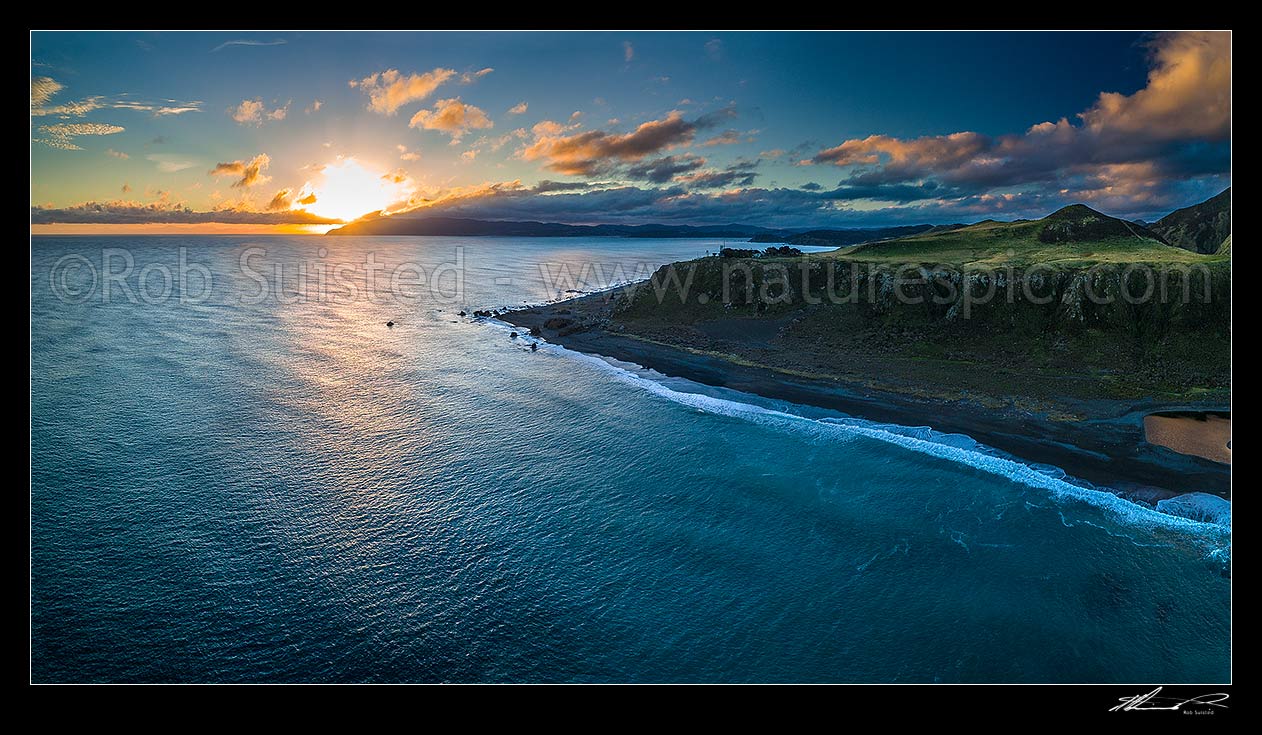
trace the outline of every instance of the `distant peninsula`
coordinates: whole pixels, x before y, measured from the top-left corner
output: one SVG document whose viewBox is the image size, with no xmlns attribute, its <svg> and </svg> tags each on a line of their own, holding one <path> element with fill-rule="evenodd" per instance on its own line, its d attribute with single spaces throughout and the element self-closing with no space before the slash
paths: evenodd
<svg viewBox="0 0 1262 735">
<path fill-rule="evenodd" d="M 963 226 L 953 225 L 936 227 L 929 224 L 876 228 L 814 229 L 800 228 L 776 229 L 736 223 L 706 226 L 657 224 L 600 224 L 582 225 L 528 221 L 506 221 L 440 216 L 421 217 L 399 216 L 376 216 L 352 222 L 328 232 L 328 236 L 365 236 L 564 237 L 687 238 L 746 240 L 754 242 L 838 247 L 901 237 Z"/>
</svg>

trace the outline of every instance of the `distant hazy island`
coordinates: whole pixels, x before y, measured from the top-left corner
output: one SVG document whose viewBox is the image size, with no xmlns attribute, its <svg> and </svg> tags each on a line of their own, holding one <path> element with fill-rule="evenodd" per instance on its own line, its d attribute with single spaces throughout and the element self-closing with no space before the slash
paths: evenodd
<svg viewBox="0 0 1262 735">
<path fill-rule="evenodd" d="M 890 422 L 962 433 L 1026 459 L 1052 464 L 1093 482 L 1147 496 L 1195 490 L 1228 494 L 1230 476 L 1229 426 L 1230 382 L 1230 195 L 1230 191 L 1149 224 L 1115 219 L 1083 205 L 1068 206 L 1042 219 L 933 227 L 822 253 L 785 256 L 790 250 L 729 249 L 722 255 L 663 266 L 649 282 L 564 302 L 501 314 L 501 318 L 574 349 L 628 360 L 675 375 Z M 820 234 L 791 233 L 778 240 L 763 232 L 754 241 L 819 244 Z"/>
</svg>

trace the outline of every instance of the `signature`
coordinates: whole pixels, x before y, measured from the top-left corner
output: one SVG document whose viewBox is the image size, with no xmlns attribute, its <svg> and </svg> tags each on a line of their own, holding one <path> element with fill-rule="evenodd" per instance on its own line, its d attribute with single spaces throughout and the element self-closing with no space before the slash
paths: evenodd
<svg viewBox="0 0 1262 735">
<path fill-rule="evenodd" d="M 1179 711 L 1190 705 L 1197 705 L 1208 707 L 1227 708 L 1223 702 L 1230 697 L 1225 693 L 1217 693 L 1205 694 L 1184 700 L 1180 700 L 1174 697 L 1161 697 L 1157 695 L 1162 691 L 1162 687 L 1158 687 L 1152 691 L 1144 694 L 1120 698 L 1120 703 L 1108 711 L 1133 711 L 1154 710 Z"/>
</svg>

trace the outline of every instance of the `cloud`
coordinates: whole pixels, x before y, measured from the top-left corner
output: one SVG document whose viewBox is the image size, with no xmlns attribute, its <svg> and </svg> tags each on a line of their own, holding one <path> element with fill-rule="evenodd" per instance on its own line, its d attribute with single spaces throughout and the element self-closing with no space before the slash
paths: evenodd
<svg viewBox="0 0 1262 735">
<path fill-rule="evenodd" d="M 65 119 L 73 117 L 83 117 L 92 112 L 106 106 L 103 97 L 95 96 L 76 101 L 71 101 L 52 106 L 32 107 L 31 116 L 56 116 Z"/>
<path fill-rule="evenodd" d="M 673 181 L 683 185 L 690 190 L 727 188 L 736 187 L 749 187 L 753 185 L 757 175 L 755 169 L 758 163 L 741 161 L 731 165 L 721 170 L 706 170 L 674 176 Z"/>
<path fill-rule="evenodd" d="M 54 116 L 64 119 L 83 117 L 92 112 L 102 109 L 123 109 L 150 112 L 157 116 L 175 115 L 200 111 L 202 103 L 198 101 L 163 100 L 159 101 L 142 101 L 125 94 L 112 96 L 96 95 L 55 105 L 48 105 L 52 98 L 65 88 L 62 84 L 48 77 L 40 77 L 31 79 L 31 101 L 30 114 L 35 117 Z"/>
<path fill-rule="evenodd" d="M 296 203 L 303 205 L 308 205 L 316 203 L 317 199 L 316 195 L 314 193 L 310 193 L 298 199 Z"/>
<path fill-rule="evenodd" d="M 635 59 L 635 50 L 633 44 L 629 41 L 623 41 L 622 44 L 623 48 L 624 62 L 629 63 Z"/>
<path fill-rule="evenodd" d="M 126 109 L 135 111 L 150 112 L 156 117 L 178 115 L 190 112 L 200 112 L 203 104 L 201 101 L 189 101 L 165 100 L 152 102 L 130 99 L 126 97 L 107 102 L 101 106 L 117 109 Z"/>
<path fill-rule="evenodd" d="M 681 112 L 673 111 L 664 118 L 643 123 L 629 133 L 620 134 L 599 130 L 563 135 L 567 129 L 555 122 L 545 121 L 535 126 L 536 140 L 521 153 L 525 160 L 543 160 L 547 168 L 564 174 L 594 176 L 607 172 L 619 164 L 638 161 L 653 154 L 691 143 L 698 131 L 714 126 L 721 119 L 731 115 L 726 111 L 708 114 L 691 121 L 684 119 Z"/>
<path fill-rule="evenodd" d="M 722 60 L 724 52 L 724 45 L 722 40 L 716 38 L 710 40 L 705 43 L 705 50 L 708 57 L 713 61 L 718 61 Z"/>
<path fill-rule="evenodd" d="M 232 40 L 222 43 L 211 50 L 211 54 L 217 52 L 229 47 L 239 46 L 250 47 L 262 47 L 283 45 L 288 42 L 284 39 L 277 39 L 269 41 L 264 41 L 244 39 Z"/>
<path fill-rule="evenodd" d="M 293 203 L 292 196 L 292 189 L 285 188 L 278 191 L 273 197 L 265 208 L 268 211 L 281 211 L 290 209 Z"/>
<path fill-rule="evenodd" d="M 144 157 L 150 161 L 155 163 L 159 171 L 166 173 L 172 173 L 188 169 L 197 165 L 197 162 L 176 154 L 149 154 Z"/>
<path fill-rule="evenodd" d="M 1102 93 L 1091 107 L 1077 115 L 1078 125 L 1067 118 L 1039 123 L 1022 132 L 993 137 L 971 131 L 907 139 L 881 135 L 850 139 L 820 151 L 802 164 L 832 164 L 850 172 L 839 190 L 851 193 L 881 190 L 888 201 L 937 200 L 944 197 L 1002 208 L 1024 206 L 1034 208 L 1035 202 L 1065 199 L 1104 202 L 1121 213 L 1153 212 L 1180 201 L 1187 191 L 1204 191 L 1230 179 L 1230 37 L 1224 33 L 1178 33 L 1158 35 L 1151 44 L 1151 67 L 1145 87 L 1132 94 Z"/>
<path fill-rule="evenodd" d="M 421 159 L 421 155 L 419 151 L 411 151 L 404 145 L 400 144 L 395 146 L 400 154 L 400 159 L 406 161 L 417 161 Z"/>
<path fill-rule="evenodd" d="M 484 76 L 493 72 L 494 68 L 488 67 L 472 72 L 465 72 L 460 75 L 460 84 L 470 84 Z"/>
<path fill-rule="evenodd" d="M 457 142 L 471 129 L 488 129 L 493 127 L 493 123 L 482 109 L 462 102 L 459 98 L 450 98 L 437 101 L 432 110 L 424 109 L 417 112 L 410 120 L 409 127 L 441 131 L 451 136 L 453 144 Z"/>
<path fill-rule="evenodd" d="M 237 107 L 229 110 L 232 119 L 240 124 L 260 126 L 267 121 L 280 121 L 286 119 L 290 102 L 285 103 L 285 105 L 269 110 L 260 98 L 243 100 Z"/>
<path fill-rule="evenodd" d="M 872 165 L 884 163 L 885 167 L 914 173 L 929 168 L 958 166 L 971 160 L 991 146 L 991 141 L 988 137 L 972 132 L 962 132 L 939 136 L 929 136 L 913 139 L 900 139 L 885 135 L 873 135 L 863 139 L 850 139 L 837 146 L 818 152 L 809 163 L 829 163 L 839 166 Z"/>
<path fill-rule="evenodd" d="M 350 80 L 349 85 L 353 88 L 359 88 L 370 96 L 369 110 L 386 115 L 394 115 L 401 106 L 410 102 L 423 99 L 433 93 L 436 89 L 456 75 L 455 70 L 444 68 L 437 68 L 421 74 L 414 73 L 404 76 L 396 68 L 372 74 L 359 80 Z"/>
<path fill-rule="evenodd" d="M 668 156 L 631 165 L 619 170 L 622 175 L 632 179 L 649 181 L 656 183 L 665 183 L 670 181 L 680 174 L 693 171 L 705 165 L 706 159 L 688 154 L 677 156 Z"/>
<path fill-rule="evenodd" d="M 32 207 L 31 212 L 31 224 L 198 224 L 215 223 L 238 224 L 337 224 L 340 220 L 321 217 L 302 211 L 263 212 L 232 205 L 210 211 L 194 211 L 181 202 L 173 202 L 164 197 L 154 202 L 145 203 L 127 200 L 91 201 L 63 208 Z"/>
<path fill-rule="evenodd" d="M 322 100 L 314 99 L 313 102 L 303 111 L 307 114 L 311 114 L 317 112 L 322 108 L 324 104 Z"/>
<path fill-rule="evenodd" d="M 461 153 L 461 159 L 467 162 L 471 162 L 475 160 L 477 156 L 479 151 L 476 149 L 470 149 Z"/>
<path fill-rule="evenodd" d="M 129 154 L 123 152 L 117 151 L 111 148 L 105 151 L 106 155 L 122 160 L 126 160 L 130 158 Z"/>
<path fill-rule="evenodd" d="M 743 139 L 740 133 L 737 130 L 729 129 L 705 141 L 701 145 L 707 147 L 740 143 Z"/>
<path fill-rule="evenodd" d="M 586 182 L 560 182 L 548 180 L 541 180 L 531 189 L 535 193 L 546 193 L 566 191 L 579 191 L 591 188 L 594 185 Z"/>
<path fill-rule="evenodd" d="M 524 114 L 528 109 L 528 104 L 526 101 L 522 101 L 510 108 L 506 113 L 510 115 L 517 115 Z"/>
<path fill-rule="evenodd" d="M 1150 44 L 1152 66 L 1144 88 L 1129 96 L 1114 92 L 1101 94 L 1093 107 L 1079 115 L 1090 130 L 1180 138 L 1190 137 L 1221 141 L 1231 135 L 1231 35 L 1227 32 L 1164 33 Z"/>
<path fill-rule="evenodd" d="M 37 77 L 31 79 L 31 108 L 34 110 L 47 104 L 52 97 L 65 87 L 50 77 Z"/>
<path fill-rule="evenodd" d="M 35 138 L 33 142 L 39 142 L 51 148 L 65 150 L 84 150 L 75 141 L 77 137 L 110 135 L 123 132 L 125 128 L 116 125 L 96 123 L 61 123 L 52 125 L 40 126 L 37 131 L 43 136 Z"/>
<path fill-rule="evenodd" d="M 120 190 L 124 193 L 128 193 L 132 191 L 132 188 L 129 183 L 124 182 Z"/>
<path fill-rule="evenodd" d="M 381 177 L 382 180 L 396 184 L 400 184 L 408 182 L 410 178 L 405 170 L 398 168 L 393 171 L 385 173 Z"/>
<path fill-rule="evenodd" d="M 213 176 L 231 176 L 240 178 L 231 184 L 231 188 L 247 188 L 266 183 L 271 179 L 262 173 L 270 164 L 270 157 L 266 154 L 260 154 L 247 162 L 240 160 L 219 163 L 207 174 Z"/>
</svg>

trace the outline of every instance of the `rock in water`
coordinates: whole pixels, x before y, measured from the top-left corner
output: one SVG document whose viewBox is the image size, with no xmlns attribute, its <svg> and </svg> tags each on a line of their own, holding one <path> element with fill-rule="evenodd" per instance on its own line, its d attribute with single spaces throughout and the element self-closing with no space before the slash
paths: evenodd
<svg viewBox="0 0 1262 735">
<path fill-rule="evenodd" d="M 533 352 L 537 351 L 538 347 L 538 343 L 532 343 L 531 346 L 531 351 Z"/>
<path fill-rule="evenodd" d="M 510 333 L 510 339 L 516 339 L 518 336 L 518 332 L 514 331 Z"/>
<path fill-rule="evenodd" d="M 391 320 L 392 321 L 387 321 L 385 325 L 389 328 L 393 328 L 394 324 L 395 323 Z"/>
</svg>

